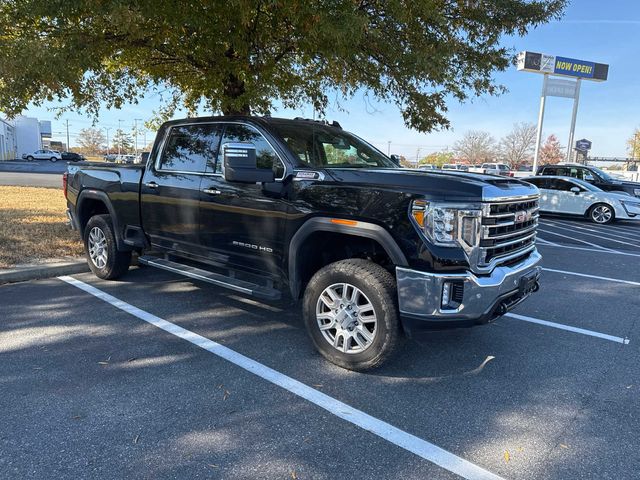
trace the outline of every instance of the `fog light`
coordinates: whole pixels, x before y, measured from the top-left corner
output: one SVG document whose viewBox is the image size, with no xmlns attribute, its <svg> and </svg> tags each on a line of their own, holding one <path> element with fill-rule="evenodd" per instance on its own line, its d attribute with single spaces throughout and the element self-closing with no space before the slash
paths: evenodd
<svg viewBox="0 0 640 480">
<path fill-rule="evenodd" d="M 444 282 L 443 286 L 442 295 L 442 299 L 441 304 L 442 308 L 448 308 L 450 303 L 451 295 L 452 283 L 450 282 Z"/>
</svg>

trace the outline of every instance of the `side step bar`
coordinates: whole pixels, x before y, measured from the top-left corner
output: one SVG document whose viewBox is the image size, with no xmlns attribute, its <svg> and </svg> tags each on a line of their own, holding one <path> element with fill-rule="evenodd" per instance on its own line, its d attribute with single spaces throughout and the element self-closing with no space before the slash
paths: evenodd
<svg viewBox="0 0 640 480">
<path fill-rule="evenodd" d="M 158 268 L 226 288 L 262 299 L 274 301 L 280 299 L 281 295 L 280 291 L 241 280 L 176 262 L 152 256 L 145 256 L 138 257 L 138 262 L 142 264 Z"/>
</svg>

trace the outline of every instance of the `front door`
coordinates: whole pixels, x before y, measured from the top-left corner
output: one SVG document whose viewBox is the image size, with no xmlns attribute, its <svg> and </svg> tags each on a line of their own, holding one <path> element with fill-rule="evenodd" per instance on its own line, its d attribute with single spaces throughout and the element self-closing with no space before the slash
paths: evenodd
<svg viewBox="0 0 640 480">
<path fill-rule="evenodd" d="M 219 137 L 217 124 L 199 124 L 171 126 L 165 133 L 163 145 L 156 159 L 144 173 L 141 188 L 141 213 L 143 226 L 153 245 L 180 252 L 195 254 L 199 253 L 201 245 L 199 227 L 200 193 L 201 183 L 209 162 L 215 161 L 215 154 L 218 148 Z"/>
<path fill-rule="evenodd" d="M 230 266 L 254 271 L 258 274 L 281 279 L 284 253 L 284 227 L 286 216 L 289 210 L 288 203 L 279 189 L 283 185 L 279 181 L 284 177 L 285 169 L 280 156 L 262 133 L 250 125 L 239 123 L 226 123 L 217 160 L 211 171 L 203 179 L 201 186 L 201 239 L 212 260 L 222 260 Z M 265 168 L 270 167 L 275 170 L 276 183 L 267 185 L 225 182 L 223 175 L 223 150 L 226 143 L 251 143 L 256 147 L 257 165 Z"/>
</svg>

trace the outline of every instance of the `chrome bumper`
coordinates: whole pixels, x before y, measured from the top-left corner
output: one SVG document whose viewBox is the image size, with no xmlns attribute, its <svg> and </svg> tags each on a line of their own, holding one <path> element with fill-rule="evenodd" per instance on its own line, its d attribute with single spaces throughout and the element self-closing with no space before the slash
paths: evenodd
<svg viewBox="0 0 640 480">
<path fill-rule="evenodd" d="M 396 271 L 400 317 L 429 322 L 480 323 L 490 320 L 504 313 L 528 296 L 530 292 L 519 295 L 520 278 L 533 272 L 537 278 L 542 270 L 538 265 L 542 257 L 535 249 L 527 258 L 518 264 L 510 267 L 496 267 L 488 276 L 477 276 L 470 272 L 455 274 L 429 273 L 398 267 Z M 464 281 L 464 290 L 461 304 L 456 310 L 441 309 L 443 282 L 450 280 Z"/>
</svg>

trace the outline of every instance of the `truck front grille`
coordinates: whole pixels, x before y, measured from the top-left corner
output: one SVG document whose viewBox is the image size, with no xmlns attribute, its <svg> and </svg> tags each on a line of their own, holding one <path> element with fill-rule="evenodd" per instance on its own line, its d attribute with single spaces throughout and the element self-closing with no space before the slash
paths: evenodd
<svg viewBox="0 0 640 480">
<path fill-rule="evenodd" d="M 492 268 L 499 265 L 513 263 L 513 261 L 527 256 L 535 247 L 535 242 L 539 213 L 538 196 L 523 199 L 488 203 L 483 205 L 483 210 L 480 245 L 480 257 L 478 266 L 482 268 Z"/>
</svg>

